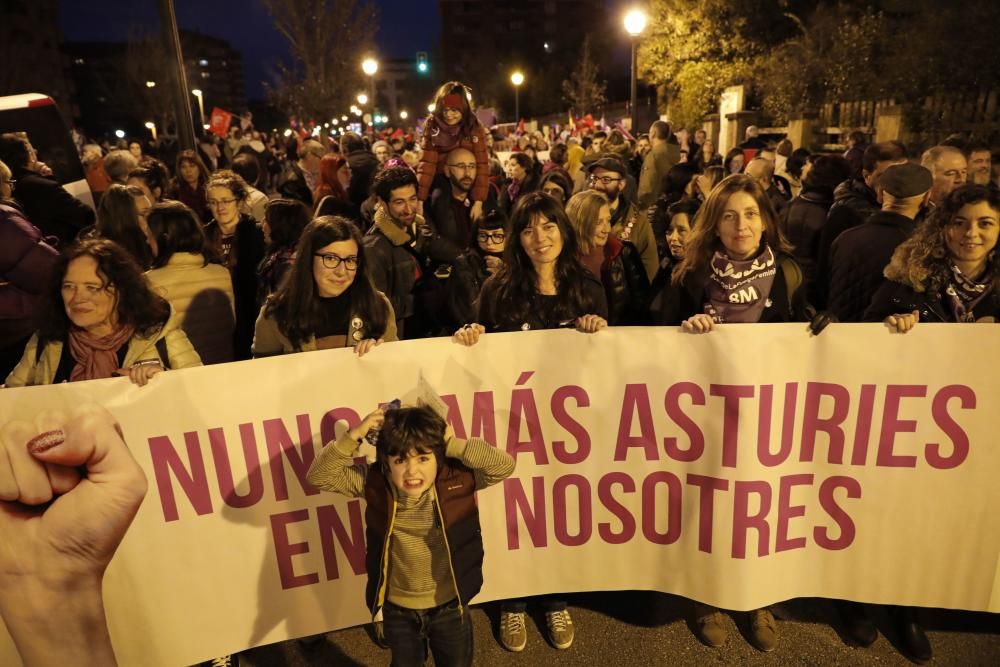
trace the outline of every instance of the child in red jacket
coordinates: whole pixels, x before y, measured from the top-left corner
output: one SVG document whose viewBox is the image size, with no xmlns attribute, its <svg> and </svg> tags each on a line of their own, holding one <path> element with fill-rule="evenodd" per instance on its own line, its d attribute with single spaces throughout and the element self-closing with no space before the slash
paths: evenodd
<svg viewBox="0 0 1000 667">
<path fill-rule="evenodd" d="M 473 221 L 478 221 L 482 215 L 483 204 L 489 193 L 489 156 L 486 131 L 470 107 L 471 90 L 461 82 L 451 81 L 439 87 L 434 99 L 434 111 L 425 124 L 421 141 L 422 156 L 417 167 L 418 187 L 418 198 L 422 202 L 428 198 L 435 175 L 443 172 L 448 153 L 455 148 L 465 148 L 474 154 L 476 163 L 476 175 L 469 195 L 473 203 L 470 212 Z"/>
</svg>

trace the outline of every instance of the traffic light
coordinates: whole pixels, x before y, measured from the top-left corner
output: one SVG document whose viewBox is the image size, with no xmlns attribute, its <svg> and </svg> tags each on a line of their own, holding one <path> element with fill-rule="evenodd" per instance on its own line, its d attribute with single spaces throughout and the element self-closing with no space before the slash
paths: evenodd
<svg viewBox="0 0 1000 667">
<path fill-rule="evenodd" d="M 429 68 L 428 57 L 426 52 L 417 52 L 416 57 L 416 65 L 417 71 L 421 74 L 426 74 L 429 72 Z"/>
</svg>

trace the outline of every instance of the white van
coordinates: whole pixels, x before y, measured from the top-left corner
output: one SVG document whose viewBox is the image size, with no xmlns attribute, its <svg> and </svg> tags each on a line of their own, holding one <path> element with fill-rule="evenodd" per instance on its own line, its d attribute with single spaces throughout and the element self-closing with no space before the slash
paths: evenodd
<svg viewBox="0 0 1000 667">
<path fill-rule="evenodd" d="M 24 133 L 37 153 L 39 159 L 53 170 L 52 178 L 77 199 L 94 209 L 94 199 L 85 178 L 78 151 L 53 99 L 47 95 L 35 93 L 0 97 L 0 133 Z"/>
</svg>

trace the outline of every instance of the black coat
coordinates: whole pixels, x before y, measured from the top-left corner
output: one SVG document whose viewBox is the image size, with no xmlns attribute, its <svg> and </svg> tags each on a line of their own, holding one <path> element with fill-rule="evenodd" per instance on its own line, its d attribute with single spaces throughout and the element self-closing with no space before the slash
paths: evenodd
<svg viewBox="0 0 1000 667">
<path fill-rule="evenodd" d="M 376 224 L 369 229 L 363 240 L 369 275 L 377 289 L 389 299 L 396 316 L 398 336 L 402 339 L 404 334 L 404 321 L 414 315 L 414 291 L 420 272 L 419 261 L 408 241 L 397 246 Z"/>
<path fill-rule="evenodd" d="M 255 326 L 261 305 L 258 299 L 257 269 L 265 254 L 265 243 L 262 230 L 250 216 L 242 213 L 235 229 L 234 250 L 237 254 L 236 265 L 231 270 L 234 291 L 236 324 L 234 332 L 234 353 L 237 360 L 250 359 Z M 219 224 L 213 220 L 205 228 L 206 237 L 213 248 L 218 246 L 220 235 Z"/>
<path fill-rule="evenodd" d="M 909 237 L 915 227 L 914 220 L 896 213 L 879 211 L 868 219 L 864 224 L 843 232 L 834 243 L 831 249 L 827 310 L 842 322 L 859 322 L 877 290 L 884 281 L 883 272 L 897 246 Z"/>
<path fill-rule="evenodd" d="M 880 322 L 891 315 L 904 314 L 919 311 L 919 322 L 954 322 L 955 320 L 950 304 L 944 295 L 925 292 L 918 292 L 911 287 L 894 281 L 886 280 L 877 290 L 863 316 L 865 322 Z M 994 290 L 974 307 L 973 312 L 977 321 L 992 317 L 994 322 L 1000 322 L 1000 292 Z"/>
<path fill-rule="evenodd" d="M 448 309 L 450 317 L 453 323 L 458 326 L 475 322 L 477 317 L 477 301 L 482 287 L 489 275 L 484 257 L 477 248 L 471 248 L 456 257 L 452 265 L 452 272 L 448 281 Z"/>
<path fill-rule="evenodd" d="M 540 183 L 540 178 L 533 172 L 529 171 L 524 180 L 518 193 L 518 198 L 523 197 L 524 195 L 539 189 Z M 507 187 L 510 182 L 505 180 L 501 187 L 501 192 L 499 200 L 499 206 L 509 218 L 513 208 L 517 200 L 511 201 Z"/>
<path fill-rule="evenodd" d="M 300 166 L 294 161 L 289 161 L 285 166 L 281 174 L 278 179 L 276 190 L 284 197 L 299 200 L 311 209 L 314 205 L 313 194 L 309 188 L 302 170 Z"/>
<path fill-rule="evenodd" d="M 23 168 L 12 170 L 16 185 L 13 197 L 23 210 L 26 218 L 46 236 L 55 236 L 59 241 L 59 248 L 64 249 L 75 241 L 79 231 L 96 222 L 96 216 L 94 210 L 71 195 L 56 181 Z"/>
<path fill-rule="evenodd" d="M 548 311 L 545 307 L 547 297 L 534 293 L 527 315 L 523 322 L 514 322 L 509 314 L 513 305 L 500 301 L 497 296 L 497 276 L 490 277 L 483 285 L 480 294 L 476 321 L 484 326 L 488 332 L 555 329 L 570 326 L 575 319 L 584 315 L 595 314 L 607 319 L 608 309 L 604 289 L 601 283 L 588 272 L 584 270 L 584 305 L 580 312 L 571 312 L 567 304 L 561 303 L 554 311 Z"/>
<path fill-rule="evenodd" d="M 424 208 L 425 225 L 417 242 L 417 252 L 432 264 L 451 264 L 463 252 L 476 242 L 470 236 L 463 237 L 452 204 L 451 184 L 445 181 L 440 186 L 433 189 Z M 483 207 L 483 214 L 498 207 L 496 198 L 491 187 Z M 467 203 L 471 209 L 472 201 L 467 199 Z M 466 227 L 472 229 L 471 220 Z"/>
<path fill-rule="evenodd" d="M 834 201 L 829 210 L 827 220 L 820 234 L 816 263 L 815 304 L 817 308 L 826 309 L 828 297 L 830 266 L 830 255 L 832 244 L 842 232 L 861 224 L 880 209 L 876 193 L 868 187 L 862 179 L 858 178 L 842 182 L 834 191 Z"/>
<path fill-rule="evenodd" d="M 793 255 L 803 271 L 809 297 L 811 302 L 817 301 L 815 286 L 820 237 L 826 223 L 829 210 L 833 202 L 832 193 L 827 189 L 818 189 L 804 188 L 801 194 L 790 201 L 780 219 L 781 228 L 789 242 L 794 246 Z"/>
<path fill-rule="evenodd" d="M 758 322 L 763 323 L 806 322 L 811 320 L 813 313 L 801 284 L 801 270 L 790 256 L 778 253 L 777 258 L 778 267 L 770 294 L 766 295 L 770 304 L 766 305 Z M 680 285 L 668 282 L 661 295 L 660 324 L 668 326 L 679 326 L 687 319 L 697 314 L 704 313 L 705 295 L 705 286 L 709 277 L 707 269 L 696 274 L 688 273 Z"/>
<path fill-rule="evenodd" d="M 606 258 L 601 267 L 601 281 L 604 287 L 608 306 L 608 325 L 649 325 L 650 284 L 639 254 L 633 243 L 617 241 L 611 237 L 607 246 Z"/>
</svg>

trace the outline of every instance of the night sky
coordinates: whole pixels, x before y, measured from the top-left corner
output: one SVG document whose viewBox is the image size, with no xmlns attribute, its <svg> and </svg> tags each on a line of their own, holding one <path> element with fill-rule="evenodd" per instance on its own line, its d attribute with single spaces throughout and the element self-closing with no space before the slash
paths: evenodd
<svg viewBox="0 0 1000 667">
<path fill-rule="evenodd" d="M 243 54 L 247 95 L 251 98 L 261 98 L 265 95 L 260 81 L 272 79 L 275 61 L 289 57 L 285 39 L 274 29 L 270 18 L 260 0 L 175 0 L 175 10 L 179 27 L 194 30 L 226 40 Z M 131 30 L 138 29 L 159 36 L 158 2 L 154 0 L 138 0 L 130 3 L 125 0 L 60 0 L 60 21 L 64 38 L 70 41 L 126 41 Z M 433 52 L 440 35 L 440 20 L 436 0 L 375 0 L 379 13 L 379 30 L 376 36 L 378 56 L 388 58 L 414 57 L 417 51 Z"/>
</svg>

